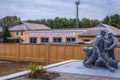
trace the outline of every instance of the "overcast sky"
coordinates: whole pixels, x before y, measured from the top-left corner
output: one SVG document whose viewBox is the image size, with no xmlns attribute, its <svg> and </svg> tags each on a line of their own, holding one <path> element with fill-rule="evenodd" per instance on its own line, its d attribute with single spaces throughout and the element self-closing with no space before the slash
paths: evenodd
<svg viewBox="0 0 120 80">
<path fill-rule="evenodd" d="M 23 20 L 32 19 L 44 19 L 44 18 L 46 19 L 58 17 L 75 18 L 75 3 L 74 5 L 75 0 L 0 0 L 0 18 L 7 16 L 11 16 L 15 15 L 19 17 Z M 97 19 L 102 20 L 105 16 L 110 15 L 117 13 L 120 14 L 120 0 L 80 0 L 81 2 L 81 3 L 79 7 L 79 17 L 80 19 L 84 17 L 92 19 Z"/>
</svg>

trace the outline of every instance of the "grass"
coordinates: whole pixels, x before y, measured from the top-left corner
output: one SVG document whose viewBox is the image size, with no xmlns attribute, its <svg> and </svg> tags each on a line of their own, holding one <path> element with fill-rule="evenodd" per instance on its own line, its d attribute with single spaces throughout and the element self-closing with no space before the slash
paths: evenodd
<svg viewBox="0 0 120 80">
<path fill-rule="evenodd" d="M 7 75 L 18 72 L 23 71 L 28 69 L 28 65 L 32 62 L 12 62 L 8 63 L 0 63 L 0 76 L 4 76 Z M 37 63 L 32 63 L 35 64 L 43 65 L 45 64 Z"/>
</svg>

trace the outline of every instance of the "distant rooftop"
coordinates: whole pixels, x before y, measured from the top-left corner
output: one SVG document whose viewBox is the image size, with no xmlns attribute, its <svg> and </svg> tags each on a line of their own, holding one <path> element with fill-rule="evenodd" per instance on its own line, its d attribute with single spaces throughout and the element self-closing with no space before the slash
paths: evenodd
<svg viewBox="0 0 120 80">
<path fill-rule="evenodd" d="M 112 26 L 100 23 L 100 24 L 97 25 L 92 28 L 90 28 L 85 31 L 78 36 L 96 36 L 99 32 L 100 34 L 100 31 L 104 29 L 108 32 L 109 31 L 113 33 L 114 35 L 119 36 L 120 36 L 120 29 L 118 29 Z"/>
<path fill-rule="evenodd" d="M 39 24 L 31 23 L 22 22 L 22 23 L 15 26 L 11 28 L 10 27 L 10 31 L 14 31 L 27 30 L 39 30 L 50 29 L 52 29 L 48 27 L 43 24 Z"/>
<path fill-rule="evenodd" d="M 73 32 L 78 31 L 85 31 L 90 28 L 67 28 L 65 29 L 50 29 L 38 30 L 28 30 L 28 32 L 62 32 L 66 31 L 64 32 L 69 31 L 70 32 L 71 31 L 75 31 Z"/>
<path fill-rule="evenodd" d="M 97 25 L 91 28 L 75 28 L 61 29 L 52 29 L 44 25 L 45 24 L 40 24 L 28 23 L 22 22 L 24 23 L 15 26 L 11 28 L 10 27 L 10 31 L 20 31 L 24 30 L 30 32 L 60 32 L 69 31 L 67 32 L 74 31 L 82 31 L 82 33 L 77 36 L 95 36 L 103 29 L 105 29 L 107 32 L 110 31 L 115 35 L 118 36 L 120 36 L 120 29 L 118 29 L 112 26 L 101 23 L 100 23 Z"/>
</svg>

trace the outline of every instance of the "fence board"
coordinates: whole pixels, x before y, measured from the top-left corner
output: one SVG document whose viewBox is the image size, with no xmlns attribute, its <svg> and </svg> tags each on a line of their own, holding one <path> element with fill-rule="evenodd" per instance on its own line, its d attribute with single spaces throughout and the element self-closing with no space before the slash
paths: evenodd
<svg viewBox="0 0 120 80">
<path fill-rule="evenodd" d="M 116 47 L 114 53 L 115 51 L 115 56 L 118 61 L 120 61 L 120 46 Z"/>
<path fill-rule="evenodd" d="M 39 50 L 39 45 L 33 45 L 33 52 L 31 53 L 33 53 L 32 57 L 33 61 L 38 61 L 39 59 L 39 53 L 40 55 Z"/>
<path fill-rule="evenodd" d="M 5 53 L 5 45 L 4 44 L 0 44 L 0 58 L 3 59 L 4 59 Z"/>
<path fill-rule="evenodd" d="M 64 61 L 65 59 L 65 55 L 64 57 L 65 51 L 65 46 L 61 45 L 58 45 L 57 48 L 57 54 L 56 59 L 57 57 L 57 62 Z"/>
<path fill-rule="evenodd" d="M 73 59 L 73 46 L 71 45 L 66 45 L 66 46 L 65 50 L 66 48 L 65 54 L 65 60 L 68 60 Z"/>
<path fill-rule="evenodd" d="M 50 45 L 49 50 L 50 51 L 49 54 L 49 59 L 50 63 L 57 61 L 56 60 L 57 52 L 56 54 L 57 50 L 57 46 L 55 45 Z"/>
<path fill-rule="evenodd" d="M 40 62 L 45 62 L 46 54 L 46 45 L 40 45 L 39 50 L 40 50 L 39 53 L 40 51 L 39 56 L 40 60 L 39 58 Z"/>
</svg>

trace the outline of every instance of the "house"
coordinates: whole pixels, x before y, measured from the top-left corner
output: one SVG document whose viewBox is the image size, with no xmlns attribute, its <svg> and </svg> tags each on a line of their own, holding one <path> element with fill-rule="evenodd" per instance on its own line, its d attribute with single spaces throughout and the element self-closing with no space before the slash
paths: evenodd
<svg viewBox="0 0 120 80">
<path fill-rule="evenodd" d="M 97 34 L 101 32 L 100 31 L 104 29 L 108 32 L 109 31 L 113 33 L 118 39 L 119 43 L 120 41 L 120 30 L 112 26 L 100 23 L 100 24 L 97 25 L 92 28 L 90 28 L 83 32 L 82 34 L 78 35 L 79 40 L 80 42 L 85 41 L 85 42 L 89 41 L 92 42 Z"/>
<path fill-rule="evenodd" d="M 92 28 L 85 28 L 69 29 L 52 29 L 42 24 L 27 23 L 23 23 L 18 25 L 17 25 L 11 28 L 10 29 L 11 37 L 8 37 L 8 39 L 12 42 L 30 43 L 35 44 L 51 43 L 78 43 L 89 42 L 93 42 L 93 41 L 95 37 L 102 29 L 106 29 L 107 32 L 110 31 L 114 33 L 114 34 L 118 39 L 120 42 L 120 30 L 112 26 L 104 24 L 101 23 L 97 25 Z"/>
<path fill-rule="evenodd" d="M 52 29 L 42 24 L 27 23 L 23 22 L 24 23 L 15 26 L 11 28 L 10 29 L 11 37 L 8 37 L 9 41 L 11 42 L 15 42 L 20 43 L 18 42 L 23 43 L 37 43 L 39 44 L 42 43 L 40 44 L 45 43 L 67 43 L 78 42 L 77 35 L 81 34 L 84 30 L 87 30 L 83 28 L 77 29 Z"/>
<path fill-rule="evenodd" d="M 52 29 L 42 24 L 38 24 L 30 23 L 22 22 L 22 23 L 15 26 L 9 29 L 11 34 L 11 37 L 8 37 L 9 41 L 11 42 L 15 42 L 20 43 L 18 42 L 25 43 L 29 43 L 29 42 L 25 40 L 29 40 L 29 36 L 26 36 L 30 33 L 27 31 L 31 31 L 36 30 L 34 31 L 39 30 L 43 30 Z"/>
</svg>

